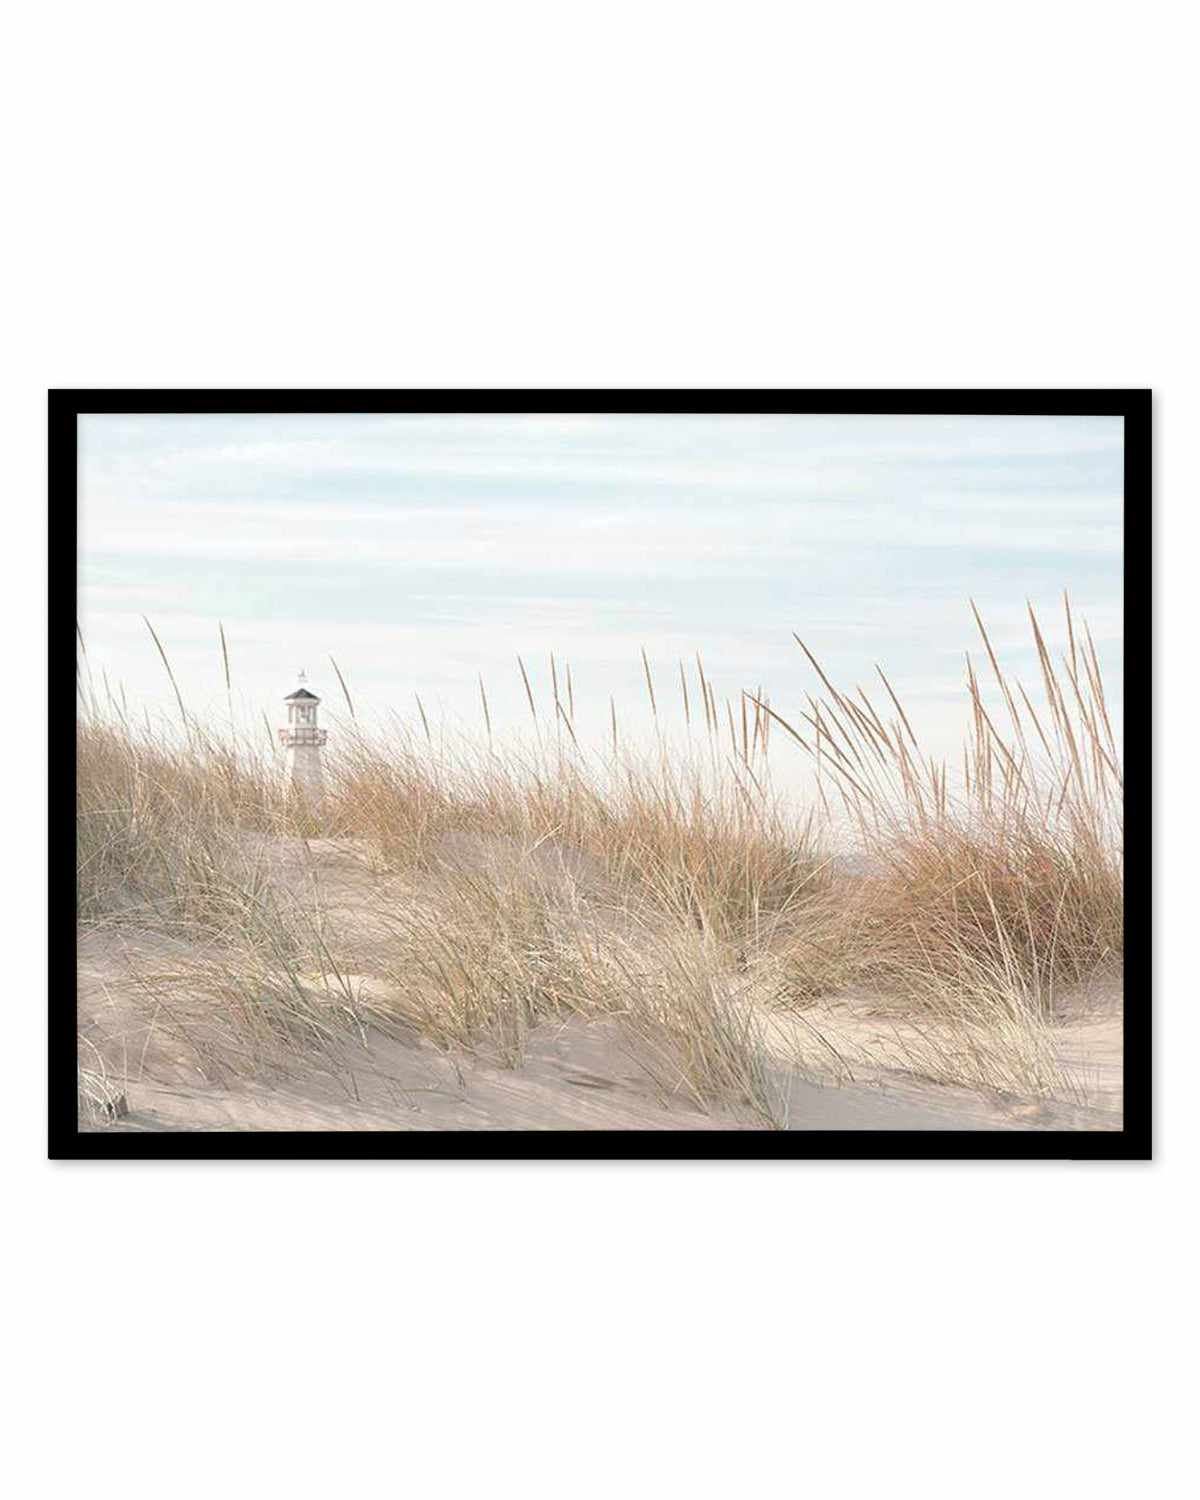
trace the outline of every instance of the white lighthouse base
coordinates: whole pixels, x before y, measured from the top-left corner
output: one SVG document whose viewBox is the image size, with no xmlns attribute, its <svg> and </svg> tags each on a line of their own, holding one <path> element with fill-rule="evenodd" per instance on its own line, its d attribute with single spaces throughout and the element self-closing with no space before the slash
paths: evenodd
<svg viewBox="0 0 1200 1500">
<path fill-rule="evenodd" d="M 300 744 L 289 746 L 286 751 L 286 774 L 290 787 L 312 807 L 319 806 L 324 796 L 324 783 L 320 748 L 315 745 Z"/>
</svg>

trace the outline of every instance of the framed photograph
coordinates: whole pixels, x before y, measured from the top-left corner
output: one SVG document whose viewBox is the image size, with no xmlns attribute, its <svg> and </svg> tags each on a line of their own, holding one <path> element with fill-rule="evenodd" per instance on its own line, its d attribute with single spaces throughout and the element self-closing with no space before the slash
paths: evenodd
<svg viewBox="0 0 1200 1500">
<path fill-rule="evenodd" d="M 310 390 L 56 390 L 49 392 L 50 744 L 49 1154 L 54 1157 L 951 1158 L 1148 1159 L 1151 1149 L 1149 662 L 1151 395 L 1147 390 Z M 61 684 L 69 650 L 76 660 L 72 765 Z M 1136 1006 L 1124 1007 L 1127 941 Z M 1126 896 L 1125 823 L 1134 831 Z"/>
</svg>

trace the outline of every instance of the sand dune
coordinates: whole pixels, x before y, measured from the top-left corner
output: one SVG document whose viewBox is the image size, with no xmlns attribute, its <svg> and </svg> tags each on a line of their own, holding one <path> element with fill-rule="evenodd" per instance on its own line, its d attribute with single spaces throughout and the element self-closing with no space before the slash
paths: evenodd
<svg viewBox="0 0 1200 1500">
<path fill-rule="evenodd" d="M 240 1055 L 205 996 L 175 981 L 211 956 L 194 945 L 127 922 L 81 933 L 79 968 L 80 1062 L 122 1101 L 120 1118 L 85 1127 L 129 1131 L 399 1131 L 719 1130 L 764 1128 L 761 1118 L 735 1100 L 705 1105 L 664 1081 L 663 1071 L 617 1020 L 573 1017 L 541 1023 L 528 1035 L 517 1067 L 496 1054 L 439 1051 L 409 1025 L 333 1025 L 314 1047 L 251 1060 Z M 760 1018 L 788 1130 L 925 1130 L 1118 1129 L 1121 1123 L 1121 1019 L 1119 990 L 1079 996 L 1073 1012 L 1053 1031 L 1053 1043 L 1071 1085 L 1060 1097 L 1020 1098 L 950 1085 L 913 1072 L 911 1047 L 901 1048 L 903 1021 L 873 1013 L 850 996 L 833 997 L 803 1015 L 771 1014 Z M 269 840 L 260 850 L 280 888 L 320 890 L 324 915 L 367 956 L 384 936 L 371 920 L 391 900 L 403 902 L 406 882 L 377 873 L 355 845 Z M 512 842 L 461 835 L 442 840 L 421 879 L 436 879 L 439 867 L 469 868 L 490 881 L 529 863 L 577 918 L 604 926 L 609 910 L 605 877 L 595 863 L 551 845 L 525 852 Z M 378 982 L 369 971 L 347 978 L 367 997 Z"/>
</svg>

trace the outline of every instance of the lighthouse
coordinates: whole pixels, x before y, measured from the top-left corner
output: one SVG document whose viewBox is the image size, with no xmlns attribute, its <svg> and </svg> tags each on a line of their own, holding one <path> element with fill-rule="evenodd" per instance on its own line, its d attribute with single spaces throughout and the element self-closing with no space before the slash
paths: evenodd
<svg viewBox="0 0 1200 1500">
<path fill-rule="evenodd" d="M 312 803 L 319 803 L 324 791 L 321 752 L 327 738 L 327 731 L 317 726 L 318 696 L 308 690 L 306 674 L 301 670 L 297 688 L 283 699 L 287 706 L 288 724 L 279 730 L 279 739 L 286 752 L 286 768 L 291 787 Z"/>
</svg>

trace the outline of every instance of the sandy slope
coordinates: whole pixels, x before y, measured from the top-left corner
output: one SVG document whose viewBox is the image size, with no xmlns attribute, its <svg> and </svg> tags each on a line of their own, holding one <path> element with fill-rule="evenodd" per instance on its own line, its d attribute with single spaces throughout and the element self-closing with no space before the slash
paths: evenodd
<svg viewBox="0 0 1200 1500">
<path fill-rule="evenodd" d="M 206 1043 L 201 1001 L 179 1008 L 145 977 L 167 973 L 202 956 L 186 945 L 145 929 L 126 926 L 81 933 L 79 967 L 80 1061 L 85 1068 L 105 1074 L 129 1113 L 108 1129 L 184 1131 L 327 1130 L 698 1130 L 754 1128 L 760 1123 L 746 1110 L 700 1110 L 691 1099 L 669 1096 L 614 1022 L 545 1024 L 532 1035 L 521 1067 L 504 1067 L 496 1059 L 447 1056 L 403 1027 L 341 1033 L 313 1054 L 282 1055 L 251 1069 Z M 1054 1032 L 1054 1046 L 1074 1085 L 1069 1097 L 1024 1101 L 931 1082 L 889 1062 L 888 1037 L 897 1025 L 844 1003 L 824 1007 L 811 1018 L 771 1017 L 767 1035 L 788 1100 L 788 1129 L 1119 1129 L 1121 1121 L 1121 1021 L 1119 992 L 1079 997 L 1075 1014 Z M 307 856 L 281 842 L 269 851 L 278 881 L 300 887 L 318 880 L 329 919 L 353 927 L 368 949 L 374 935 L 364 923 L 363 894 L 380 890 L 380 879 L 351 845 L 313 844 Z M 603 876 L 583 863 L 547 849 L 538 853 L 543 876 L 569 881 L 573 898 L 604 902 Z M 812 1044 L 814 1021 L 845 1063 L 821 1067 L 822 1047 Z M 450 862 L 481 857 L 469 839 L 458 838 L 443 851 Z M 513 858 L 512 850 L 491 845 L 485 853 L 489 861 Z"/>
</svg>

